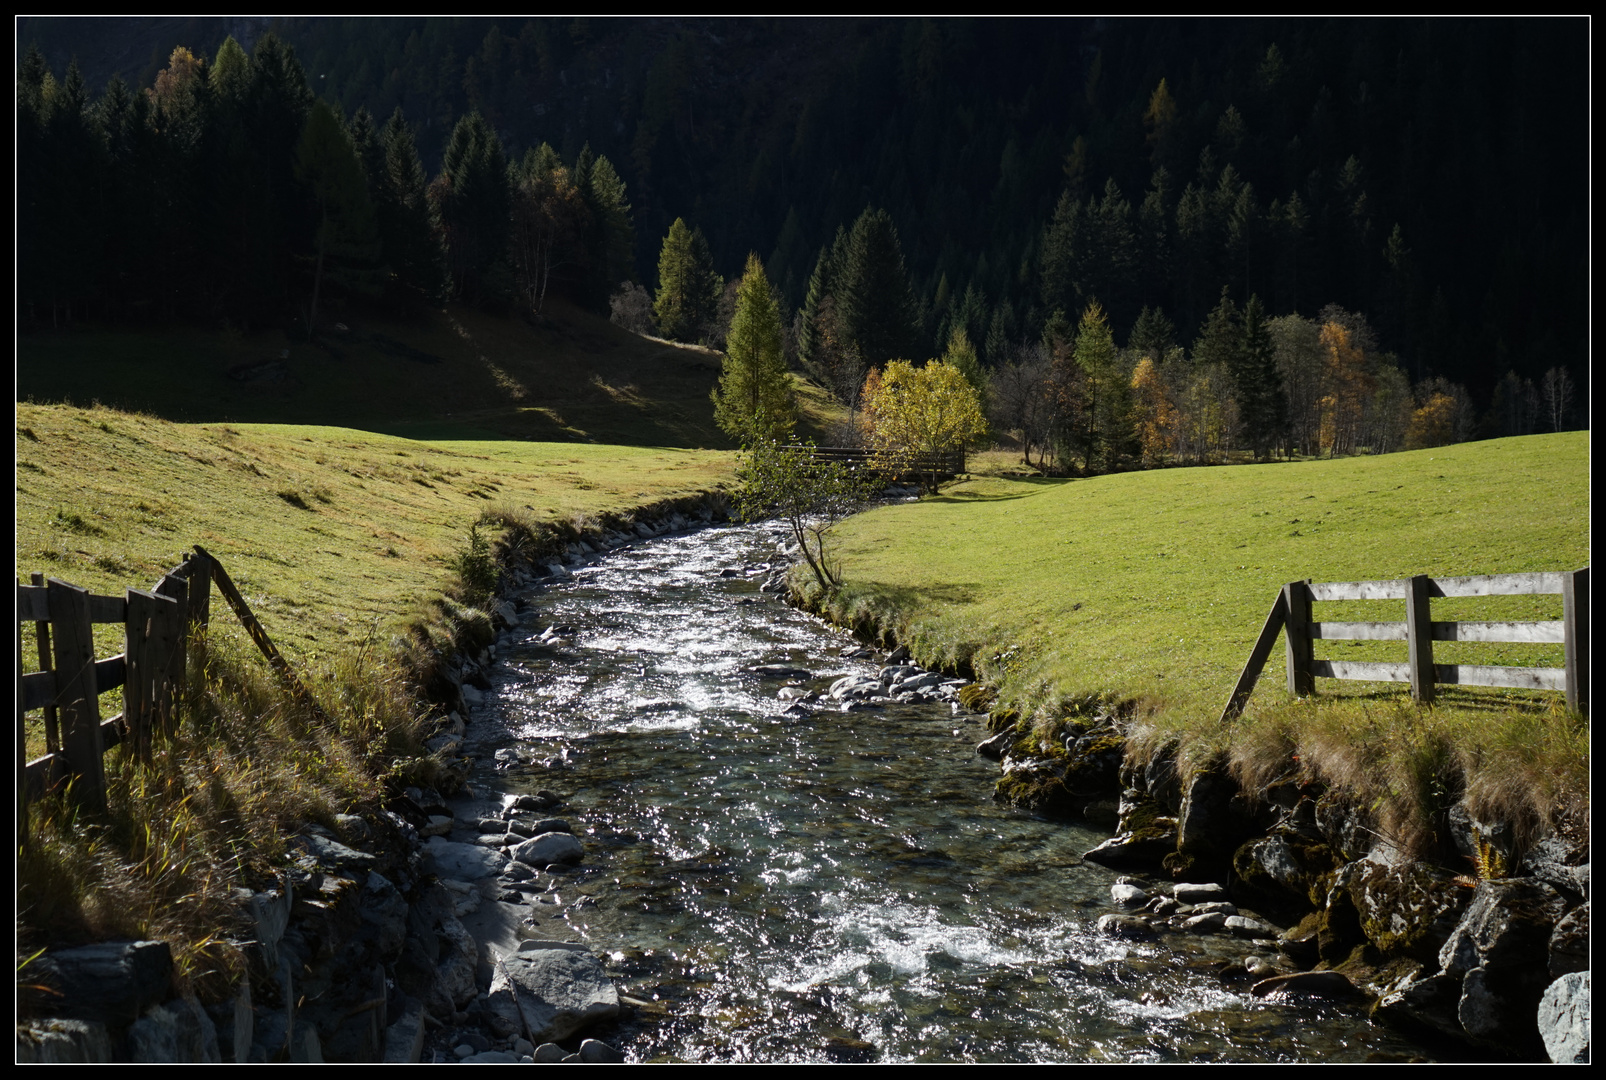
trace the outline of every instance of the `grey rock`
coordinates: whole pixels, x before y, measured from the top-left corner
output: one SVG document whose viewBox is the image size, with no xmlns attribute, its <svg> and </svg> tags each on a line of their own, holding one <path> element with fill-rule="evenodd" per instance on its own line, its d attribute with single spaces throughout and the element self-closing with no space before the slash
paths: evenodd
<svg viewBox="0 0 1606 1080">
<path fill-rule="evenodd" d="M 452 842 L 439 837 L 430 837 L 424 848 L 425 868 L 443 878 L 468 880 L 497 875 L 506 863 L 506 858 L 497 851 L 474 844 Z"/>
<path fill-rule="evenodd" d="M 1263 980 L 1253 985 L 1250 992 L 1259 998 L 1275 994 L 1301 995 L 1332 998 L 1352 996 L 1356 991 L 1354 986 L 1346 976 L 1336 971 L 1314 971 L 1276 976 Z"/>
<path fill-rule="evenodd" d="M 1096 927 L 1099 932 L 1107 936 L 1131 940 L 1149 940 L 1156 936 L 1154 929 L 1148 920 L 1135 915 L 1107 914 L 1097 920 Z"/>
<path fill-rule="evenodd" d="M 1111 887 L 1112 901 L 1117 905 L 1123 907 L 1139 907 L 1148 900 L 1148 893 L 1133 884 L 1124 883 L 1118 883 Z"/>
<path fill-rule="evenodd" d="M 303 859 L 311 859 L 321 870 L 345 870 L 368 871 L 378 864 L 378 860 L 374 855 L 354 849 L 335 840 L 312 833 L 292 838 L 290 845 L 291 849 L 301 851 Z"/>
<path fill-rule="evenodd" d="M 1463 974 L 1479 966 L 1514 967 L 1538 967 L 1544 964 L 1549 937 L 1566 910 L 1564 898 L 1551 887 L 1533 879 L 1505 879 L 1480 882 L 1458 925 L 1437 955 L 1442 970 L 1449 974 Z"/>
<path fill-rule="evenodd" d="M 561 1062 L 569 1055 L 556 1042 L 545 1042 L 536 1048 L 532 1056 L 535 1063 L 556 1063 Z"/>
<path fill-rule="evenodd" d="M 406 1012 L 386 1030 L 383 1054 L 383 1064 L 417 1064 L 420 1060 L 425 1034 L 424 1010 L 415 1006 Z"/>
<path fill-rule="evenodd" d="M 407 926 L 407 903 L 397 888 L 380 874 L 371 871 L 368 875 L 361 905 L 362 918 L 372 932 L 374 949 L 382 956 L 393 956 L 399 951 L 406 936 Z"/>
<path fill-rule="evenodd" d="M 425 749 L 431 753 L 443 757 L 450 757 L 456 755 L 461 750 L 463 742 L 461 737 L 448 733 L 444 733 L 428 739 L 424 742 Z"/>
<path fill-rule="evenodd" d="M 1457 1008 L 1457 1016 L 1465 1032 L 1476 1040 L 1495 1045 L 1519 1045 L 1532 1041 L 1537 1031 L 1537 1010 L 1544 988 L 1543 976 L 1534 971 L 1520 973 L 1483 966 L 1467 971 L 1463 979 L 1461 996 Z"/>
<path fill-rule="evenodd" d="M 422 837 L 445 836 L 450 833 L 455 823 L 455 819 L 448 815 L 430 815 L 426 824 L 418 830 Z"/>
<path fill-rule="evenodd" d="M 1176 885 L 1173 891 L 1174 898 L 1182 904 L 1200 904 L 1215 901 L 1225 901 L 1227 897 L 1226 891 L 1221 885 L 1214 883 L 1190 883 L 1184 882 Z"/>
<path fill-rule="evenodd" d="M 1085 859 L 1108 866 L 1151 866 L 1176 849 L 1176 818 L 1157 816 L 1148 820 L 1143 828 L 1133 831 L 1123 831 L 1084 854 Z"/>
<path fill-rule="evenodd" d="M 133 1022 L 145 1009 L 165 999 L 171 991 L 172 958 L 168 943 L 149 941 L 115 941 L 47 952 L 28 966 L 31 980 L 51 989 L 52 1011 L 63 1018 L 95 1021 L 117 1027 Z"/>
<path fill-rule="evenodd" d="M 1225 900 L 1214 900 L 1194 904 L 1194 913 L 1199 914 L 1217 913 L 1227 916 L 1237 916 L 1238 911 L 1235 905 Z"/>
<path fill-rule="evenodd" d="M 577 1055 L 582 1062 L 589 1063 L 623 1063 L 625 1059 L 622 1053 L 608 1044 L 594 1039 L 587 1039 L 582 1041 Z"/>
<path fill-rule="evenodd" d="M 585 852 L 579 841 L 567 832 L 550 832 L 538 835 L 518 845 L 512 853 L 516 861 L 533 866 L 544 866 L 555 863 L 572 864 L 582 862 Z"/>
<path fill-rule="evenodd" d="M 1360 860 L 1343 866 L 1340 876 L 1359 922 L 1359 927 L 1367 939 L 1386 953 L 1406 952 L 1427 962 L 1438 954 L 1444 942 L 1453 934 L 1469 899 L 1466 890 L 1451 875 L 1422 863 L 1401 858 L 1386 865 L 1377 859 Z"/>
<path fill-rule="evenodd" d="M 1553 980 L 1568 974 L 1590 970 L 1589 939 L 1589 917 L 1590 905 L 1586 903 L 1570 912 L 1557 923 L 1550 939 L 1548 973 Z"/>
<path fill-rule="evenodd" d="M 145 1015 L 129 1027 L 126 1037 L 131 1060 L 136 1063 L 221 1064 L 215 1024 L 195 999 L 181 998 L 148 1010 Z"/>
<path fill-rule="evenodd" d="M 744 670 L 764 678 L 781 679 L 797 678 L 802 679 L 808 679 L 813 677 L 813 672 L 792 665 L 777 663 L 751 665 Z"/>
<path fill-rule="evenodd" d="M 983 757 L 1000 762 L 1019 737 L 1013 729 L 1008 729 L 993 736 L 979 743 L 976 748 L 977 753 Z"/>
<path fill-rule="evenodd" d="M 492 1029 L 505 1036 L 523 1030 L 533 1041 L 544 1042 L 564 1039 L 593 1023 L 617 1017 L 619 1010 L 618 996 L 600 961 L 588 951 L 561 949 L 522 950 L 503 959 L 497 968 L 485 1006 Z"/>
<path fill-rule="evenodd" d="M 1235 914 L 1226 916 L 1223 928 L 1236 936 L 1253 939 L 1278 936 L 1277 928 L 1260 920 L 1245 916 Z"/>
<path fill-rule="evenodd" d="M 114 1057 L 111 1042 L 105 1025 L 97 1021 L 65 1019 L 26 1021 L 17 1025 L 16 1064 L 53 1064 L 110 1063 Z"/>
<path fill-rule="evenodd" d="M 1590 971 L 1567 973 L 1548 987 L 1541 998 L 1537 1020 L 1539 1030 L 1551 1061 L 1555 1063 L 1588 1063 L 1590 1059 L 1591 1003 L 1591 982 Z"/>
<path fill-rule="evenodd" d="M 1183 928 L 1192 933 L 1212 933 L 1225 927 L 1227 915 L 1217 912 L 1208 913 L 1188 916 L 1183 923 Z"/>
<path fill-rule="evenodd" d="M 1374 1009 L 1374 1016 L 1396 1026 L 1423 1029 L 1438 1035 L 1464 1040 L 1466 1036 L 1457 1014 L 1462 988 L 1462 978 L 1441 973 L 1413 981 L 1380 997 Z"/>
<path fill-rule="evenodd" d="M 1573 850 L 1562 837 L 1551 835 L 1539 841 L 1525 853 L 1515 876 L 1531 876 L 1543 881 L 1577 901 L 1588 899 L 1590 873 L 1586 850 Z"/>
</svg>

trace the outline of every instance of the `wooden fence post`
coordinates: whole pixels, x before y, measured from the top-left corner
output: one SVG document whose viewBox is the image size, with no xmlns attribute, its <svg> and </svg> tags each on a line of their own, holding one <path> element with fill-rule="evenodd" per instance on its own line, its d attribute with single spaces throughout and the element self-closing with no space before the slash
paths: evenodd
<svg viewBox="0 0 1606 1080">
<path fill-rule="evenodd" d="M 50 623 L 45 621 L 35 621 L 39 669 L 43 671 L 52 671 Z M 47 702 L 43 707 L 46 753 L 53 753 L 61 749 L 57 720 L 57 712 L 54 702 Z M 45 586 L 46 582 L 42 573 L 31 573 L 31 584 L 35 586 Z"/>
<path fill-rule="evenodd" d="M 93 639 L 88 591 L 53 578 L 48 581 L 47 602 L 53 628 L 57 699 L 61 710 L 63 748 L 70 771 L 76 778 L 72 790 L 79 805 L 98 812 L 105 809 L 105 783 Z"/>
<path fill-rule="evenodd" d="M 1435 682 L 1429 590 L 1430 578 L 1425 575 L 1417 575 L 1406 580 L 1406 624 L 1410 681 L 1413 699 L 1422 703 L 1432 703 L 1435 695 Z"/>
<path fill-rule="evenodd" d="M 1309 579 L 1288 583 L 1283 590 L 1283 602 L 1286 615 L 1284 629 L 1287 663 L 1287 690 L 1293 696 L 1308 696 L 1314 693 L 1314 677 L 1312 671 L 1313 650 L 1308 626 L 1310 621 Z"/>
<path fill-rule="evenodd" d="M 188 584 L 181 568 L 164 576 L 157 584 L 154 590 L 156 594 L 176 601 L 176 605 L 167 607 L 160 618 L 163 628 L 162 636 L 166 645 L 159 658 L 163 663 L 164 676 L 162 680 L 163 691 L 160 710 L 166 735 L 172 733 L 176 719 L 176 706 L 187 685 L 186 640 L 187 636 Z"/>
<path fill-rule="evenodd" d="M 196 552 L 187 560 L 188 610 L 186 639 L 189 651 L 189 661 L 194 668 L 197 679 L 203 677 L 206 659 L 206 646 L 205 631 L 209 624 L 209 605 L 212 574 L 212 563 L 209 556 Z"/>
<path fill-rule="evenodd" d="M 1589 682 L 1589 567 L 1563 575 L 1563 590 L 1566 700 L 1568 708 L 1583 713 L 1588 713 Z"/>
<path fill-rule="evenodd" d="M 129 731 L 133 751 L 142 761 L 149 759 L 156 706 L 154 659 L 151 655 L 150 638 L 156 627 L 159 599 L 154 593 L 128 588 L 124 591 L 128 608 L 125 626 L 126 679 L 124 689 L 124 721 Z"/>
<path fill-rule="evenodd" d="M 1241 713 L 1271 652 L 1277 636 L 1286 621 L 1286 602 L 1283 592 L 1279 591 L 1239 678 L 1219 719 L 1222 724 L 1227 722 Z"/>
</svg>

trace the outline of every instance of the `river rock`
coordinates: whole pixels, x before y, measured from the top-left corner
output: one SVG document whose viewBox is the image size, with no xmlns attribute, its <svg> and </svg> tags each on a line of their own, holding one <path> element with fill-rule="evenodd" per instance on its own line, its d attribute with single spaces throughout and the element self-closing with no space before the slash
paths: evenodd
<svg viewBox="0 0 1606 1080">
<path fill-rule="evenodd" d="M 1236 914 L 1226 915 L 1223 926 L 1225 930 L 1238 937 L 1254 939 L 1259 938 L 1275 938 L 1279 932 L 1277 928 L 1258 919 Z"/>
<path fill-rule="evenodd" d="M 1443 972 L 1461 975 L 1478 966 L 1537 968 L 1545 964 L 1548 943 L 1556 924 L 1565 913 L 1565 901 L 1551 886 L 1529 879 L 1481 881 L 1458 926 L 1437 955 Z"/>
<path fill-rule="evenodd" d="M 1151 940 L 1157 935 L 1148 920 L 1135 915 L 1107 914 L 1098 919 L 1096 925 L 1099 932 L 1108 936 L 1131 940 Z"/>
<path fill-rule="evenodd" d="M 195 999 L 181 998 L 149 1010 L 129 1028 L 126 1036 L 131 1060 L 136 1063 L 174 1064 L 221 1064 L 215 1024 Z"/>
<path fill-rule="evenodd" d="M 498 851 L 475 844 L 454 842 L 436 836 L 429 839 L 424 848 L 426 868 L 440 877 L 461 880 L 471 880 L 498 875 L 508 860 Z"/>
<path fill-rule="evenodd" d="M 1251 830 L 1252 822 L 1237 784 L 1227 773 L 1224 765 L 1218 763 L 1196 773 L 1189 779 L 1178 820 L 1177 850 L 1165 858 L 1164 865 L 1176 875 L 1225 883 L 1230 879 L 1233 854 Z"/>
<path fill-rule="evenodd" d="M 1413 860 L 1399 860 L 1387 865 L 1368 859 L 1346 865 L 1340 873 L 1365 937 L 1386 954 L 1403 953 L 1425 961 L 1433 959 L 1456 927 L 1469 900 L 1466 890 L 1449 874 Z"/>
<path fill-rule="evenodd" d="M 522 1029 L 536 1043 L 563 1040 L 592 1023 L 615 1018 L 619 1011 L 617 991 L 605 973 L 601 961 L 584 949 L 534 949 L 521 951 L 503 959 L 497 967 L 485 1005 L 488 1021 L 493 1031 L 504 1037 Z"/>
<path fill-rule="evenodd" d="M 1182 904 L 1201 904 L 1216 901 L 1225 901 L 1227 896 L 1225 889 L 1220 884 L 1212 883 L 1179 882 L 1173 889 L 1173 897 Z"/>
<path fill-rule="evenodd" d="M 101 1022 L 113 1027 L 131 1023 L 148 1007 L 161 1001 L 171 992 L 172 958 L 168 943 L 151 941 L 114 941 L 50 951 L 32 961 L 26 970 L 28 980 L 49 988 L 50 1011 L 61 1017 Z"/>
<path fill-rule="evenodd" d="M 540 867 L 555 863 L 576 864 L 584 859 L 583 845 L 571 834 L 566 832 L 548 832 L 536 836 L 518 845 L 512 852 L 514 859 L 527 865 Z"/>
<path fill-rule="evenodd" d="M 1590 970 L 1589 939 L 1589 917 L 1590 905 L 1586 903 L 1570 912 L 1557 923 L 1550 939 L 1548 973 L 1552 979 L 1558 979 L 1567 974 Z"/>
<path fill-rule="evenodd" d="M 986 739 L 977 745 L 976 752 L 983 757 L 1000 762 L 1020 737 L 1012 728 Z"/>
<path fill-rule="evenodd" d="M 1155 815 L 1143 819 L 1139 827 L 1130 831 L 1124 831 L 1084 853 L 1083 859 L 1114 867 L 1128 866 L 1147 867 L 1155 865 L 1167 854 L 1175 850 L 1176 838 L 1176 819 Z M 1128 824 L 1128 819 L 1123 819 L 1123 825 Z"/>
<path fill-rule="evenodd" d="M 1111 886 L 1112 900 L 1116 905 L 1127 908 L 1141 907 L 1148 899 L 1148 893 L 1141 888 L 1129 883 L 1121 882 Z"/>
<path fill-rule="evenodd" d="M 1550 985 L 1541 997 L 1537 1021 L 1540 1033 L 1551 1061 L 1555 1063 L 1588 1063 L 1591 1025 L 1591 979 L 1588 970 L 1565 975 Z"/>
<path fill-rule="evenodd" d="M 1312 971 L 1272 977 L 1255 983 L 1250 992 L 1259 998 L 1275 994 L 1294 994 L 1332 998 L 1353 996 L 1356 988 L 1345 975 L 1335 971 Z"/>
<path fill-rule="evenodd" d="M 781 679 L 808 679 L 813 677 L 813 672 L 788 664 L 772 663 L 748 666 L 745 670 L 764 678 Z"/>
<path fill-rule="evenodd" d="M 1227 915 L 1217 912 L 1206 913 L 1188 916 L 1183 923 L 1183 928 L 1192 933 L 1211 933 L 1221 929 L 1225 926 Z"/>
</svg>

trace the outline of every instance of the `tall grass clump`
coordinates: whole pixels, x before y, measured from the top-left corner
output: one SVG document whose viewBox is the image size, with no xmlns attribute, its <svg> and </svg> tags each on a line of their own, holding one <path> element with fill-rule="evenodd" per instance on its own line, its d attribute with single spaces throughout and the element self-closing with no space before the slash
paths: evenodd
<svg viewBox="0 0 1606 1080">
<path fill-rule="evenodd" d="M 333 826 L 336 815 L 375 804 L 397 768 L 419 753 L 420 717 L 399 665 L 359 651 L 307 676 L 308 687 L 327 715 L 320 720 L 281 685 L 241 633 L 214 633 L 203 666 L 197 665 L 172 735 L 157 739 L 147 762 L 120 747 L 106 754 L 107 809 L 103 816 L 75 810 L 69 793 L 57 793 L 29 808 L 28 838 L 18 855 L 19 956 L 41 948 L 123 937 L 165 940 L 173 947 L 181 989 L 215 1000 L 225 996 L 246 972 L 241 944 L 248 939 L 232 891 L 272 883 L 286 864 L 291 837 L 308 821 Z"/>
<path fill-rule="evenodd" d="M 1449 839 L 1449 814 L 1459 803 L 1475 820 L 1511 826 L 1510 856 L 1516 857 L 1542 835 L 1559 833 L 1573 840 L 1587 840 L 1589 735 L 1587 720 L 1556 703 L 1446 693 L 1436 705 L 1420 705 L 1397 691 L 1360 697 L 1281 700 L 1259 704 L 1228 725 L 1202 724 L 1158 710 L 1134 724 L 1134 749 L 1141 756 L 1170 741 L 1179 745 L 1188 766 L 1214 756 L 1226 761 L 1238 784 L 1251 796 L 1283 781 L 1319 782 L 1366 814 L 1378 836 L 1404 852 L 1466 870 Z"/>
</svg>

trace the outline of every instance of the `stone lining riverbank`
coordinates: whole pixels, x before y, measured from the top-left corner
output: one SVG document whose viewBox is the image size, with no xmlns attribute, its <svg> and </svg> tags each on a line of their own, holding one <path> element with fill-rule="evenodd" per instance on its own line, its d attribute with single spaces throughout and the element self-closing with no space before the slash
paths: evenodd
<svg viewBox="0 0 1606 1080">
<path fill-rule="evenodd" d="M 1450 840 L 1470 871 L 1476 864 L 1493 872 L 1474 877 L 1404 853 L 1377 832 L 1369 814 L 1323 784 L 1286 780 L 1259 792 L 1244 791 L 1220 764 L 1183 773 L 1174 743 L 1141 761 L 1128 758 L 1117 709 L 1065 721 L 1055 754 L 1042 753 L 1041 739 L 1024 736 L 1013 713 L 994 712 L 995 736 L 977 749 L 1002 762 L 997 797 L 1033 811 L 1111 824 L 1117 834 L 1083 857 L 1141 875 L 1115 902 L 1134 909 L 1100 923 L 1111 935 L 1150 938 L 1170 933 L 1236 934 L 1263 947 L 1223 978 L 1303 976 L 1263 986 L 1361 998 L 1372 1017 L 1447 1048 L 1452 1055 L 1562 1061 L 1589 1060 L 1589 846 L 1552 835 L 1519 849 L 1507 824 L 1474 820 L 1459 806 L 1449 814 Z M 1188 906 L 1179 895 L 1204 885 L 1218 890 L 1225 908 Z"/>
<path fill-rule="evenodd" d="M 471 752 L 495 754 L 499 768 L 520 765 L 493 746 L 475 746 L 475 713 L 483 707 L 500 637 L 519 626 L 519 595 L 545 580 L 561 580 L 604 551 L 724 519 L 724 498 L 712 494 L 601 522 L 595 529 L 505 552 L 490 613 L 459 620 L 452 655 L 443 657 L 425 686 L 438 729 L 425 743 L 443 765 L 436 788 L 411 788 L 377 808 L 338 817 L 333 830 L 309 823 L 292 842 L 295 857 L 276 883 L 240 893 L 234 923 L 219 932 L 242 948 L 251 969 L 234 1000 L 209 1005 L 174 995 L 172 952 L 163 941 L 113 942 L 46 952 L 28 970 L 42 991 L 30 1002 L 33 1017 L 18 1020 L 17 1059 L 24 1063 L 109 1062 L 606 1062 L 623 1060 L 607 1043 L 583 1036 L 638 1004 L 619 994 L 588 945 L 564 940 L 565 887 L 585 872 L 585 849 L 561 814 L 562 799 L 549 791 L 515 796 L 470 787 Z"/>
</svg>

